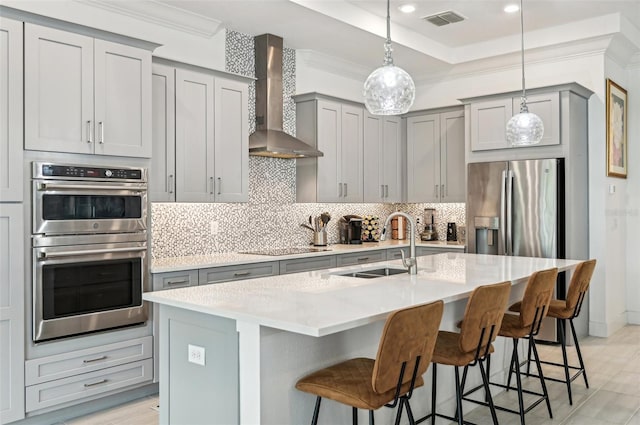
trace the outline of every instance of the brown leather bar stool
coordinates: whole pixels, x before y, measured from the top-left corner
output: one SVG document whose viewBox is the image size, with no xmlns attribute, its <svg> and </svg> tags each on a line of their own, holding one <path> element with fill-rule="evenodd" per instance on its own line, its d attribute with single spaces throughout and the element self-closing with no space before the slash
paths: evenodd
<svg viewBox="0 0 640 425">
<path fill-rule="evenodd" d="M 546 402 L 550 418 L 553 418 L 551 407 L 534 338 L 539 332 L 543 319 L 547 314 L 557 279 L 558 269 L 554 268 L 546 270 L 535 272 L 529 277 L 522 300 L 517 303 L 519 314 L 505 314 L 498 335 L 503 337 L 512 338 L 513 346 L 508 380 L 506 385 L 491 382 L 491 384 L 507 389 L 516 389 L 518 393 L 518 410 L 508 408 L 496 405 L 496 409 L 513 413 L 519 414 L 521 424 L 525 425 L 525 414 L 542 402 Z M 518 347 L 519 339 L 528 339 L 529 347 L 533 353 L 538 372 L 542 393 L 523 389 L 522 385 Z M 525 408 L 523 394 L 526 393 L 539 397 Z M 478 403 L 478 401 L 466 397 L 466 396 L 480 388 L 476 387 L 465 394 L 465 400 Z M 516 388 L 511 386 L 512 371 L 516 376 Z M 463 376 L 463 389 L 467 370 L 465 369 Z M 490 372 L 490 357 L 487 368 Z"/>
<path fill-rule="evenodd" d="M 573 321 L 580 313 L 596 264 L 596 260 L 592 259 L 578 264 L 572 276 L 567 293 L 566 300 L 551 299 L 549 310 L 546 316 L 558 319 L 560 324 L 560 332 L 559 334 L 563 357 L 563 363 L 559 363 L 547 361 L 539 361 L 542 363 L 560 367 L 564 367 L 565 379 L 560 379 L 552 377 L 544 377 L 544 379 L 567 384 L 567 388 L 570 406 L 572 403 L 572 397 L 571 382 L 582 374 L 586 387 L 589 388 L 587 376 L 581 352 Z M 572 366 L 568 364 L 565 332 L 567 319 L 569 321 L 579 362 L 579 366 Z M 520 304 L 515 304 L 509 308 L 513 311 L 519 311 Z M 531 361 L 530 352 L 526 363 L 528 368 Z M 577 371 L 574 375 L 570 375 L 570 368 Z M 536 376 L 529 373 L 528 376 Z"/>
<path fill-rule="evenodd" d="M 488 403 L 494 424 L 498 423 L 497 418 L 489 388 L 489 382 L 484 365 L 484 361 L 493 350 L 492 344 L 495 339 L 500 328 L 507 305 L 511 287 L 511 282 L 505 282 L 477 287 L 469 297 L 461 327 L 460 333 L 445 331 L 439 331 L 432 359 L 433 367 L 431 413 L 415 422 L 419 423 L 431 417 L 431 425 L 435 424 L 436 416 L 456 421 L 460 425 L 464 424 L 462 404 L 462 389 L 459 374 L 459 368 L 478 365 L 481 373 Z M 456 417 L 450 417 L 436 412 L 436 400 L 437 368 L 438 364 L 454 366 L 456 394 Z"/>
<path fill-rule="evenodd" d="M 400 424 L 403 407 L 406 409 L 410 425 L 415 423 L 409 403 L 413 390 L 425 384 L 422 377 L 429 365 L 443 312 L 443 300 L 399 310 L 390 314 L 386 321 L 379 344 L 376 359 L 362 358 L 351 359 L 315 372 L 299 380 L 296 385 L 296 389 L 317 395 L 312 421 L 313 425 L 317 424 L 320 405 L 322 398 L 327 398 L 352 407 L 353 424 L 357 425 L 357 409 L 369 409 L 369 424 L 374 425 L 374 411 L 384 406 L 394 408 L 398 406 L 395 423 Z"/>
</svg>

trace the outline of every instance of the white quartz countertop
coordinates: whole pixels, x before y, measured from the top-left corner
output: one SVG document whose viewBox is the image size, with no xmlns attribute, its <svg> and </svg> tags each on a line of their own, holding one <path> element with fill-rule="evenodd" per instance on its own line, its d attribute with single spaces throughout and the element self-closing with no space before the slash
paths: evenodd
<svg viewBox="0 0 640 425">
<path fill-rule="evenodd" d="M 316 256 L 332 255 L 383 249 L 407 247 L 410 245 L 408 240 L 388 240 L 380 242 L 368 242 L 361 244 L 334 244 L 327 246 L 328 251 L 323 251 L 308 253 L 272 256 L 268 255 L 261 255 L 233 252 L 204 255 L 170 257 L 152 260 L 150 268 L 151 273 L 161 273 L 195 269 L 253 263 L 275 261 Z M 465 245 L 453 242 L 439 241 L 416 241 L 416 246 L 424 247 L 454 249 L 464 251 Z"/>
<path fill-rule="evenodd" d="M 580 261 L 570 260 L 484 255 L 450 252 L 435 255 L 418 257 L 418 274 L 414 276 L 405 274 L 369 279 L 339 275 L 349 272 L 370 270 L 383 267 L 403 268 L 400 260 L 277 276 L 145 293 L 143 299 L 152 302 L 251 323 L 291 332 L 315 336 L 322 336 L 346 330 L 384 319 L 393 310 L 442 299 L 447 303 L 467 297 L 476 286 L 506 281 L 520 283 L 535 271 L 555 267 L 564 270 L 575 267 Z"/>
</svg>

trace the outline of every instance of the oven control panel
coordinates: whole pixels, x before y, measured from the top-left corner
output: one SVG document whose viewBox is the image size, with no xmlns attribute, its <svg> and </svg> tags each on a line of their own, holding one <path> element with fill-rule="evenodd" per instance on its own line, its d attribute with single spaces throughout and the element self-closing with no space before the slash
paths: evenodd
<svg viewBox="0 0 640 425">
<path fill-rule="evenodd" d="M 145 169 L 141 168 L 127 167 L 103 167 L 76 165 L 68 165 L 34 162 L 33 178 L 52 178 L 82 180 L 106 180 L 146 182 L 146 176 Z"/>
</svg>

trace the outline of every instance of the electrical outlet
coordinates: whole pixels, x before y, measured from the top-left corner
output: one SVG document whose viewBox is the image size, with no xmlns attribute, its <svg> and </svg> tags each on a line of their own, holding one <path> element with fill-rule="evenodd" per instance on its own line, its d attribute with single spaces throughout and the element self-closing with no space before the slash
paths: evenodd
<svg viewBox="0 0 640 425">
<path fill-rule="evenodd" d="M 210 222 L 210 231 L 211 235 L 217 235 L 219 230 L 219 222 L 216 220 L 214 220 Z"/>
<path fill-rule="evenodd" d="M 199 346 L 188 344 L 188 360 L 189 362 L 203 366 L 205 365 L 205 348 Z"/>
</svg>

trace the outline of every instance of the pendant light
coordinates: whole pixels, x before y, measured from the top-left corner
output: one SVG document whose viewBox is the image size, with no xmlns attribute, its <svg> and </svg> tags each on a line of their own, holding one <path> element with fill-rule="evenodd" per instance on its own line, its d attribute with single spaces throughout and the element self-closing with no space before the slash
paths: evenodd
<svg viewBox="0 0 640 425">
<path fill-rule="evenodd" d="M 393 65 L 390 31 L 390 0 L 387 0 L 387 37 L 385 43 L 385 53 L 383 65 L 372 72 L 368 77 L 364 84 L 364 97 L 365 105 L 370 113 L 377 115 L 396 115 L 406 113 L 414 102 L 415 96 L 415 85 L 410 75 L 401 68 Z"/>
<path fill-rule="evenodd" d="M 524 61 L 524 40 L 523 17 L 523 0 L 520 0 L 520 14 L 521 36 L 522 86 L 522 94 L 521 99 L 520 112 L 512 117 L 507 124 L 506 131 L 506 140 L 514 146 L 526 146 L 536 144 L 540 142 L 543 136 L 544 130 L 544 126 L 541 119 L 535 114 L 529 112 L 526 102 L 525 80 Z"/>
</svg>

